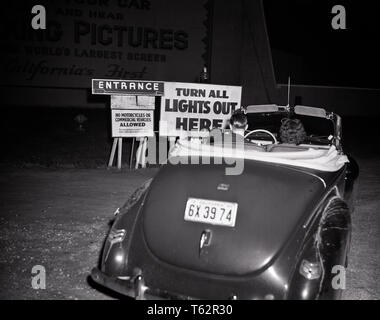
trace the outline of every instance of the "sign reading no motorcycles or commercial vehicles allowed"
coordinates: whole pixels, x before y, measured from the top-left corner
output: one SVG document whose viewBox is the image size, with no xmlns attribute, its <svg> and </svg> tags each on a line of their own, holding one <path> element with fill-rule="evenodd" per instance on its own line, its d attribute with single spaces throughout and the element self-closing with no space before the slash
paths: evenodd
<svg viewBox="0 0 380 320">
<path fill-rule="evenodd" d="M 112 109 L 112 135 L 114 138 L 131 137 L 151 137 L 154 135 L 153 122 L 153 110 L 120 110 Z"/>
</svg>

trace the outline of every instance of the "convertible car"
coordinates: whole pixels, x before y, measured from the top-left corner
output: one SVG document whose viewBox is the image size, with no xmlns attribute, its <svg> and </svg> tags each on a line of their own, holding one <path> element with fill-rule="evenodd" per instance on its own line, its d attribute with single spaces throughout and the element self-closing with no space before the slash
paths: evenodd
<svg viewBox="0 0 380 320">
<path fill-rule="evenodd" d="M 116 218 L 105 242 L 98 267 L 93 269 L 91 275 L 95 282 L 119 293 L 138 299 L 211 299 L 215 300 L 296 299 L 340 299 L 343 289 L 336 277 L 343 276 L 336 270 L 345 270 L 350 243 L 353 184 L 359 173 L 355 161 L 345 154 L 342 147 L 342 121 L 340 117 L 323 109 L 300 106 L 291 108 L 274 105 L 249 106 L 244 111 L 248 118 L 249 128 L 243 140 L 243 148 L 236 152 L 237 148 L 212 139 L 180 139 L 170 152 L 168 164 L 162 166 L 156 176 L 142 185 L 115 214 Z M 240 162 L 243 167 L 240 174 L 225 174 L 233 161 Z M 184 161 L 190 155 L 212 159 L 198 164 Z M 298 130 L 300 139 L 290 139 Z M 227 138 L 228 130 L 221 132 L 222 138 Z M 283 119 L 294 119 L 293 126 Z M 320 133 L 321 129 L 332 130 L 326 134 Z M 223 158 L 231 161 L 218 161 Z"/>
</svg>

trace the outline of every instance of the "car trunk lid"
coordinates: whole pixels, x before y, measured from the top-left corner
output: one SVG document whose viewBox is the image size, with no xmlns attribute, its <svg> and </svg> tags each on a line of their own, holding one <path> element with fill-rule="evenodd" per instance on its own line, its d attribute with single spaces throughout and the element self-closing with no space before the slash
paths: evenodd
<svg viewBox="0 0 380 320">
<path fill-rule="evenodd" d="M 316 205 L 325 188 L 323 181 L 316 175 L 285 166 L 252 161 L 246 161 L 244 173 L 238 176 L 225 176 L 225 165 L 168 165 L 163 168 L 154 180 L 146 199 L 143 211 L 143 227 L 145 240 L 152 253 L 161 260 L 171 265 L 196 271 L 225 275 L 242 275 L 259 271 L 267 266 L 276 256 L 287 241 Z M 236 203 L 238 207 L 235 226 L 231 227 L 188 221 L 184 219 L 186 205 L 189 198 L 203 199 Z"/>
</svg>

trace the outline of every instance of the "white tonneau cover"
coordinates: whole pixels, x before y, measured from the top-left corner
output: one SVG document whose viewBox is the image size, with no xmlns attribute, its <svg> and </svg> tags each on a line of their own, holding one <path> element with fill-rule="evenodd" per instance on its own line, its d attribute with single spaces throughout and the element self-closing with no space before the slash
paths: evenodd
<svg viewBox="0 0 380 320">
<path fill-rule="evenodd" d="M 199 141 L 194 141 L 180 140 L 169 153 L 169 157 L 196 157 L 211 158 L 216 157 L 246 159 L 276 163 L 313 169 L 328 172 L 335 172 L 341 169 L 345 164 L 349 162 L 347 156 L 339 153 L 334 145 L 327 149 L 320 149 L 317 147 L 311 147 L 307 150 L 288 152 L 267 152 L 252 150 L 249 148 L 239 148 L 225 147 L 218 145 L 214 146 L 209 144 L 204 144 Z"/>
</svg>

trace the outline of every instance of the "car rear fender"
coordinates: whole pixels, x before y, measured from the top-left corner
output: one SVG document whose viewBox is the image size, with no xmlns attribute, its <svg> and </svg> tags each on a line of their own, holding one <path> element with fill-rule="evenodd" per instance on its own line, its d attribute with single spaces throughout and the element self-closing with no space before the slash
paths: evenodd
<svg viewBox="0 0 380 320">
<path fill-rule="evenodd" d="M 151 180 L 150 179 L 134 192 L 123 207 L 119 209 L 119 212 L 114 221 L 104 244 L 101 256 L 100 270 L 110 276 L 120 277 L 124 275 L 128 261 L 129 248 L 138 217 L 144 202 Z"/>
<path fill-rule="evenodd" d="M 334 279 L 333 268 L 336 266 L 345 268 L 347 254 L 349 249 L 351 224 L 350 213 L 347 204 L 336 194 L 332 193 L 328 199 L 319 216 L 311 228 L 305 244 L 300 252 L 296 268 L 293 275 L 289 292 L 287 298 L 295 300 L 326 299 L 335 299 L 341 296 L 343 290 L 337 290 L 333 288 L 333 277 Z M 314 266 L 320 270 L 316 272 L 321 275 L 317 278 L 308 278 L 301 274 L 301 268 L 306 265 Z"/>
</svg>

